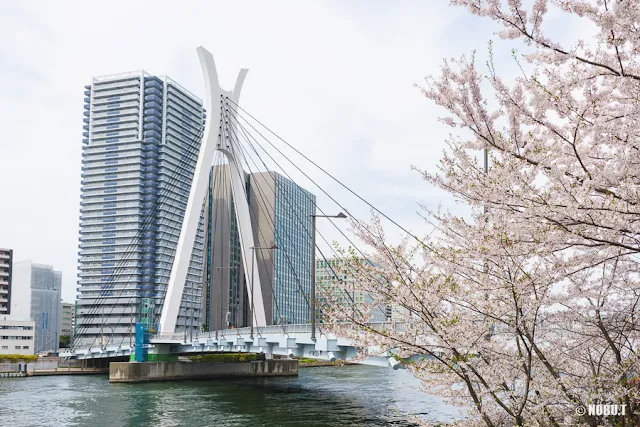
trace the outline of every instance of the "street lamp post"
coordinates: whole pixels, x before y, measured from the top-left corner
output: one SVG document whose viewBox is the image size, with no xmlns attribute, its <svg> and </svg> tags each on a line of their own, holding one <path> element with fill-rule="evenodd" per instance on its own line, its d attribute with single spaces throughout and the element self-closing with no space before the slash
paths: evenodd
<svg viewBox="0 0 640 427">
<path fill-rule="evenodd" d="M 251 326 L 250 336 L 253 341 L 254 335 L 253 331 L 254 329 L 254 322 L 253 322 L 255 311 L 254 313 L 255 308 L 254 279 L 254 264 L 256 256 L 255 250 L 277 250 L 278 246 L 274 244 L 273 246 L 269 247 L 251 247 L 252 252 L 251 277 L 251 296 L 252 294 L 251 303 L 251 309 L 250 328 Z"/>
<path fill-rule="evenodd" d="M 315 246 L 316 222 L 316 218 L 335 218 L 344 219 L 348 217 L 343 213 L 341 212 L 336 215 L 319 215 L 315 214 L 311 215 L 312 219 L 312 288 L 311 292 L 312 296 L 311 301 L 311 339 L 315 340 L 316 336 L 316 267 Z"/>
</svg>

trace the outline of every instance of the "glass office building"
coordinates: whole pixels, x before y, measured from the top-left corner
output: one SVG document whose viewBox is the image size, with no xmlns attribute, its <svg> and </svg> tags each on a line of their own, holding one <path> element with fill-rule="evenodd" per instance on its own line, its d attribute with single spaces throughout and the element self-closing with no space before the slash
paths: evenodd
<svg viewBox="0 0 640 427">
<path fill-rule="evenodd" d="M 315 213 L 315 196 L 286 178 L 274 172 L 246 174 L 246 192 L 244 196 L 248 198 L 255 245 L 258 248 L 270 248 L 275 244 L 278 250 L 256 249 L 256 256 L 265 306 L 267 324 L 292 323 L 306 323 L 310 321 L 310 312 L 307 300 L 311 294 L 312 262 L 311 215 Z M 205 214 L 207 243 L 205 253 L 206 274 L 203 284 L 205 329 L 212 330 L 223 328 L 248 326 L 251 316 L 246 292 L 251 286 L 251 278 L 246 278 L 240 249 L 239 232 L 236 222 L 234 205 L 229 182 L 227 166 L 214 166 L 211 173 L 208 203 Z"/>
<path fill-rule="evenodd" d="M 198 155 L 205 116 L 202 101 L 170 78 L 154 76 L 141 71 L 94 78 L 92 84 L 85 86 L 80 223 L 78 308 L 76 320 L 76 345 L 102 346 L 127 345 L 134 342 L 135 323 L 140 317 L 139 307 L 143 298 L 152 300 L 157 321 L 161 311 Z M 201 220 L 193 250 L 176 331 L 200 330 L 201 322 L 201 297 L 203 238 L 204 227 Z"/>
</svg>

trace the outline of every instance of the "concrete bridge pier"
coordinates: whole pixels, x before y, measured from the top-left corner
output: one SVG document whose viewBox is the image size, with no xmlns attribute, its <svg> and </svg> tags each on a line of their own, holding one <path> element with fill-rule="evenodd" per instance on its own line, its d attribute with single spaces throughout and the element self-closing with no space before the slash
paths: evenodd
<svg viewBox="0 0 640 427">
<path fill-rule="evenodd" d="M 290 359 L 281 359 L 279 360 L 261 360 L 246 362 L 231 362 L 227 363 L 170 361 L 164 362 L 111 362 L 109 369 L 109 383 L 134 383 L 184 380 L 199 380 L 236 377 L 298 376 L 298 361 Z"/>
</svg>

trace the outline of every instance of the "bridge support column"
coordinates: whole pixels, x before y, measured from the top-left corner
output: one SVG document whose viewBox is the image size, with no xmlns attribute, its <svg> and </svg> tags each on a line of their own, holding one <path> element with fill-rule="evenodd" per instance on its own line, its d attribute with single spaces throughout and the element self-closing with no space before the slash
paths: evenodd
<svg viewBox="0 0 640 427">
<path fill-rule="evenodd" d="M 233 103 L 238 104 L 242 85 L 248 70 L 242 69 L 238 76 L 233 91 L 225 91 L 220 86 L 213 57 L 203 46 L 197 49 L 204 77 L 207 114 L 204 134 L 201 144 L 174 259 L 160 319 L 160 331 L 165 334 L 174 332 L 191 257 L 202 206 L 208 187 L 210 169 L 212 165 L 215 151 L 220 150 L 225 154 L 228 160 L 237 221 L 239 228 L 241 250 L 246 277 L 253 277 L 252 290 L 248 295 L 249 305 L 255 310 L 252 314 L 255 327 L 266 326 L 266 316 L 260 279 L 258 272 L 258 264 L 255 260 L 254 242 L 244 179 L 244 173 L 235 158 L 236 149 L 225 133 L 228 125 L 225 121 L 226 115 L 234 113 L 226 111 L 226 98 L 230 99 Z M 248 270 L 251 265 L 255 266 L 252 272 Z"/>
<path fill-rule="evenodd" d="M 282 359 L 279 360 L 266 360 L 246 362 L 218 363 L 192 362 L 146 362 L 142 363 L 120 362 L 111 362 L 109 370 L 109 382 L 118 383 L 131 383 L 184 380 L 193 379 L 208 379 L 238 377 L 298 376 L 298 360 Z"/>
</svg>

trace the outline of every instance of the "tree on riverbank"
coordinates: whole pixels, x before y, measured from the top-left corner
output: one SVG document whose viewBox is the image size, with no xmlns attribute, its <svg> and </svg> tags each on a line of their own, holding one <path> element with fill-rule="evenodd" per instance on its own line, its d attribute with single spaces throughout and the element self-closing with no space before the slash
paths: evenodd
<svg viewBox="0 0 640 427">
<path fill-rule="evenodd" d="M 484 73 L 480 72 L 472 56 L 444 63 L 441 76 L 428 78 L 422 93 L 449 113 L 442 121 L 454 129 L 437 174 L 421 171 L 426 181 L 445 190 L 473 208 L 471 220 L 444 213 L 427 211 L 426 219 L 438 232 L 438 237 L 425 241 L 409 238 L 398 245 L 390 244 L 377 217 L 368 224 L 353 222 L 354 231 L 372 249 L 371 264 L 354 263 L 353 271 L 361 289 L 404 311 L 404 328 L 369 329 L 363 319 L 338 305 L 326 311 L 334 328 L 367 346 L 398 349 L 398 357 L 427 353 L 431 358 L 407 365 L 428 390 L 469 408 L 469 417 L 461 425 L 477 426 L 640 425 L 639 392 L 635 378 L 640 373 L 638 347 L 640 324 L 640 196 L 640 4 L 636 1 L 535 0 L 528 9 L 517 0 L 451 0 L 475 14 L 493 19 L 503 27 L 501 38 L 523 40 L 533 51 L 525 55 L 514 54 L 515 61 L 522 61 L 522 74 L 511 84 L 502 79 L 491 58 Z M 552 4 L 597 26 L 597 36 L 568 48 L 544 36 L 542 20 Z M 625 417 L 584 416 L 580 408 L 599 403 L 625 405 Z M 486 149 L 490 155 L 488 174 L 474 153 Z M 344 320 L 361 324 L 357 331 L 340 326 Z"/>
</svg>

